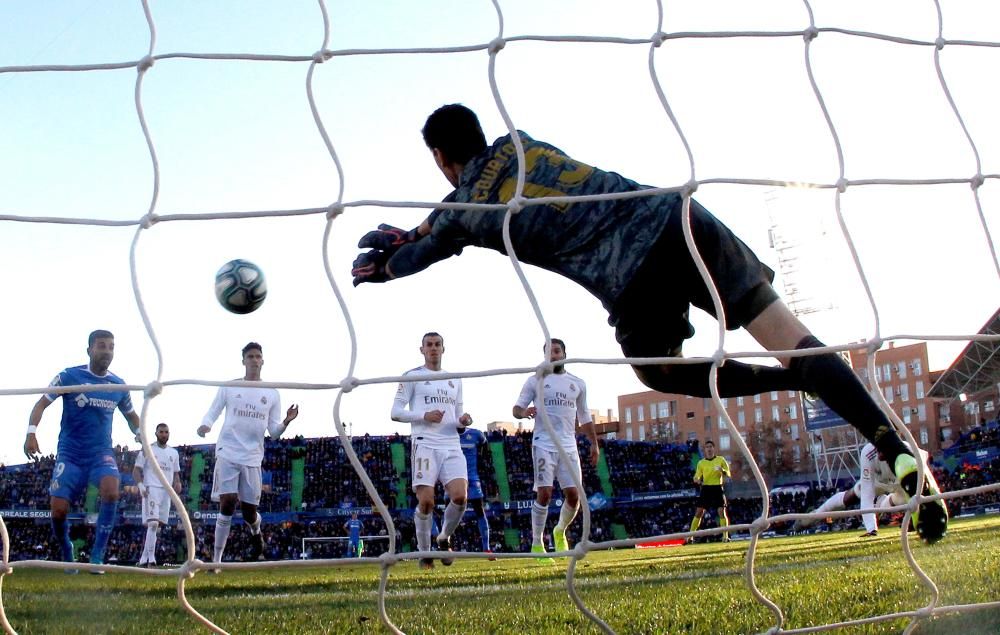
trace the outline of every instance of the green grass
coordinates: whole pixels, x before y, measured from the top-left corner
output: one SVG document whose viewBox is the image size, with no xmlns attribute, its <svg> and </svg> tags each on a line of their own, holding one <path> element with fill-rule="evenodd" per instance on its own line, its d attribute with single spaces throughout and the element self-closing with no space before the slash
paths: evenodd
<svg viewBox="0 0 1000 635">
<path fill-rule="evenodd" d="M 647 550 L 621 550 L 592 553 L 578 564 L 576 585 L 583 602 L 620 634 L 697 633 L 714 634 L 763 632 L 775 624 L 770 612 L 754 600 L 743 579 L 746 542 Z M 575 607 L 566 593 L 565 564 L 543 566 L 527 560 L 487 561 L 476 559 L 424 572 L 412 561 L 392 567 L 386 601 L 388 615 L 406 633 L 599 633 Z M 857 532 L 761 540 L 755 568 L 758 587 L 784 610 L 788 629 L 920 608 L 930 597 L 904 563 L 897 532 L 887 528 L 878 539 L 860 540 Z M 186 585 L 188 599 L 202 613 L 229 632 L 258 635 L 296 633 L 384 633 L 377 609 L 378 566 L 231 572 L 216 576 L 200 573 Z M 24 569 L 4 578 L 3 597 L 8 617 L 19 633 L 183 633 L 200 631 L 197 624 L 176 601 L 176 579 L 124 574 L 66 576 L 60 572 Z M 911 541 L 916 559 L 941 589 L 943 605 L 1000 600 L 1000 516 L 953 522 L 946 539 L 933 547 Z M 974 635 L 1000 632 L 1000 608 L 942 617 L 920 623 L 916 633 Z M 848 633 L 897 633 L 907 626 L 906 619 L 839 630 Z"/>
</svg>

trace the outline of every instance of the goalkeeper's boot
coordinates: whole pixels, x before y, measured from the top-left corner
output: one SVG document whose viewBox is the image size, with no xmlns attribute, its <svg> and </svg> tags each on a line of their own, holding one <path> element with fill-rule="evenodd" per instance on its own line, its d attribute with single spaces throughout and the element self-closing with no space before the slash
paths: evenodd
<svg viewBox="0 0 1000 635">
<path fill-rule="evenodd" d="M 250 547 L 249 560 L 252 562 L 259 561 L 263 555 L 264 549 L 264 541 L 263 532 L 258 532 L 260 533 L 250 535 Z"/>
<path fill-rule="evenodd" d="M 439 536 L 437 539 L 438 550 L 444 552 L 451 552 L 451 536 L 443 538 Z M 447 566 L 451 566 L 455 559 L 448 557 L 442 557 L 441 560 L 442 565 Z"/>
<path fill-rule="evenodd" d="M 565 531 L 557 526 L 553 528 L 552 534 L 555 551 L 569 551 L 569 546 L 566 536 Z"/>
<path fill-rule="evenodd" d="M 946 533 L 949 516 L 944 500 L 940 499 L 923 503 L 911 516 L 919 536 L 928 544 L 932 544 L 943 538 Z M 906 495 L 907 501 L 915 495 L 918 478 L 916 459 L 911 455 L 903 453 L 897 456 L 894 467 L 894 471 L 898 480 Z M 939 495 L 940 489 L 929 467 L 925 467 L 924 473 L 925 477 L 921 496 Z"/>
<path fill-rule="evenodd" d="M 543 564 L 553 564 L 556 562 L 552 558 L 542 555 L 536 558 L 536 562 Z M 532 545 L 531 549 L 531 553 L 540 554 L 545 554 L 547 553 L 543 545 Z"/>
</svg>

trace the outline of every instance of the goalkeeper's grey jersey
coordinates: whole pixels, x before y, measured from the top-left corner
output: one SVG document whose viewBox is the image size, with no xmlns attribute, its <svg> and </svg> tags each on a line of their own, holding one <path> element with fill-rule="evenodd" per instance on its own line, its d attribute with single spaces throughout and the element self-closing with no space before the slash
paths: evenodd
<svg viewBox="0 0 1000 635">
<path fill-rule="evenodd" d="M 681 198 L 677 193 L 636 198 L 527 206 L 511 220 L 511 237 L 515 252 L 520 260 L 560 274 L 580 284 L 598 298 L 609 311 L 660 235 L 671 213 L 680 213 Z M 526 185 L 523 194 L 528 198 L 634 192 L 649 188 L 612 172 L 607 172 L 573 160 L 551 145 L 532 139 L 522 131 L 520 136 L 525 148 Z M 514 196 L 517 174 L 516 154 L 510 135 L 506 135 L 466 165 L 461 175 L 459 185 L 446 201 L 484 203 L 506 203 Z M 448 257 L 464 246 L 486 247 L 505 253 L 502 235 L 504 212 L 445 210 L 434 221 L 430 238 L 439 245 L 433 261 Z M 431 262 L 419 263 L 425 268 Z"/>
</svg>

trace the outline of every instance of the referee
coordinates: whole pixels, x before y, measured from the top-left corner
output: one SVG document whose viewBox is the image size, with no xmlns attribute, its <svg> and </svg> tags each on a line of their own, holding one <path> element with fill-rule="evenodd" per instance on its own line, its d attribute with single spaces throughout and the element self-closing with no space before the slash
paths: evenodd
<svg viewBox="0 0 1000 635">
<path fill-rule="evenodd" d="M 714 507 L 717 511 L 718 523 L 720 527 L 728 527 L 729 522 L 726 512 L 727 504 L 723 487 L 725 478 L 731 478 L 730 466 L 724 458 L 716 455 L 714 441 L 706 440 L 703 447 L 705 456 L 698 462 L 693 481 L 701 486 L 695 514 L 690 526 L 690 531 L 694 532 L 698 530 L 706 509 Z M 722 533 L 723 542 L 730 542 L 728 531 Z M 688 545 L 694 542 L 694 536 L 687 538 Z"/>
</svg>

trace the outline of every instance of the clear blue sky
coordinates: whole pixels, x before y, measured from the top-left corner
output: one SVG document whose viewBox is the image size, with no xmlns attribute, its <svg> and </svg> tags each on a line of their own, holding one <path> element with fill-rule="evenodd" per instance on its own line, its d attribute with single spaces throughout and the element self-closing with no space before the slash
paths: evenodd
<svg viewBox="0 0 1000 635">
<path fill-rule="evenodd" d="M 141 234 L 137 262 L 142 294 L 164 353 L 164 379 L 228 380 L 241 376 L 239 349 L 250 339 L 264 344 L 266 380 L 335 383 L 347 373 L 350 348 L 345 321 L 322 270 L 323 217 L 162 223 Z M 305 63 L 160 59 L 146 75 L 140 95 L 160 163 L 159 214 L 308 208 L 334 202 L 341 183 L 307 108 Z M 111 71 L 0 74 L 0 214 L 137 220 L 150 208 L 153 168 L 135 115 L 135 68 Z M 830 183 L 838 178 L 836 149 L 806 77 L 802 38 L 670 40 L 656 51 L 656 73 L 693 151 L 697 178 L 773 179 Z M 359 335 L 358 377 L 392 376 L 422 363 L 417 349 L 421 333 L 435 329 L 446 336 L 445 369 L 461 372 L 539 363 L 542 333 L 507 260 L 493 252 L 471 250 L 414 278 L 353 289 L 348 275 L 358 236 L 381 221 L 411 228 L 427 212 L 373 207 L 352 209 L 333 223 L 330 261 Z M 4 312 L 8 362 L 0 372 L 2 388 L 42 387 L 64 366 L 85 363 L 86 334 L 96 327 L 116 331 L 118 352 L 112 369 L 131 383 L 144 384 L 156 375 L 156 360 L 133 299 L 127 259 L 135 228 L 99 228 L 2 222 L 0 261 L 7 285 Z M 647 45 L 509 42 L 497 60 L 497 85 L 516 126 L 588 162 L 655 186 L 679 185 L 690 177 L 687 157 L 651 86 Z M 315 70 L 317 106 L 344 168 L 344 200 L 439 201 L 449 190 L 418 135 L 427 113 L 456 100 L 477 109 L 490 139 L 506 133 L 488 85 L 488 55 L 479 53 L 337 57 Z M 968 186 L 852 187 L 843 198 L 844 213 L 879 307 L 883 333 L 974 333 L 996 307 L 998 281 Z M 825 33 L 813 42 L 811 63 L 844 148 L 848 178 L 967 178 L 975 172 L 973 155 L 940 89 L 931 49 Z M 772 212 L 789 210 L 828 231 L 822 244 L 806 245 L 823 259 L 800 283 L 837 306 L 810 321 L 829 344 L 871 337 L 875 324 L 836 224 L 831 192 L 704 184 L 696 196 L 774 265 L 767 232 Z M 140 2 L 7 2 L 0 5 L 0 66 L 138 61 L 148 50 L 149 36 Z M 316 2 L 152 2 L 157 52 L 311 55 L 322 45 L 322 19 Z M 469 45 L 488 42 L 498 34 L 497 14 L 488 0 L 445 2 L 330 2 L 331 49 Z M 655 1 L 565 2 L 502 2 L 505 34 L 650 36 L 658 27 Z M 1000 174 L 1000 132 L 995 114 L 1000 50 L 949 46 L 941 52 L 943 72 L 980 151 L 985 174 Z M 600 305 L 580 289 L 544 271 L 527 270 L 552 334 L 566 339 L 571 357 L 620 356 Z M 809 24 L 803 3 L 793 1 L 760 3 L 700 1 L 666 2 L 664 31 L 797 30 Z M 938 32 L 933 3 L 812 2 L 817 24 L 933 40 Z M 235 256 L 254 260 L 268 275 L 270 295 L 263 308 L 251 316 L 229 316 L 214 303 L 211 278 L 220 265 Z M 151 403 L 151 419 L 171 423 L 177 443 L 191 443 L 214 388 L 171 387 Z M 344 398 L 341 413 L 356 433 L 408 432 L 388 418 L 394 383 L 357 389 Z M 466 408 L 480 423 L 507 418 L 524 376 L 466 380 Z M 944 2 L 946 38 L 1000 41 L 1000 17 L 992 3 Z M 591 408 L 616 408 L 616 396 L 643 389 L 625 366 L 578 365 L 573 370 L 589 382 Z M 37 395 L 0 397 L 0 461 L 18 462 L 28 413 Z M 302 405 L 297 431 L 310 436 L 334 434 L 331 415 L 335 392 L 284 391 L 282 400 Z M 699 315 L 687 355 L 709 355 L 717 347 L 714 322 Z M 995 233 L 1000 187 L 991 179 L 979 192 Z M 54 451 L 59 407 L 51 407 L 39 434 L 44 452 Z M 962 344 L 931 346 L 932 367 L 948 366 Z M 730 334 L 727 350 L 757 350 L 748 337 Z M 118 420 L 115 441 L 128 442 L 124 421 Z"/>
</svg>

